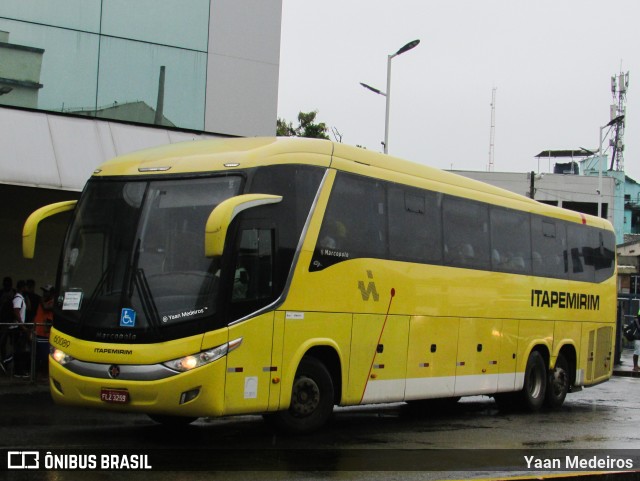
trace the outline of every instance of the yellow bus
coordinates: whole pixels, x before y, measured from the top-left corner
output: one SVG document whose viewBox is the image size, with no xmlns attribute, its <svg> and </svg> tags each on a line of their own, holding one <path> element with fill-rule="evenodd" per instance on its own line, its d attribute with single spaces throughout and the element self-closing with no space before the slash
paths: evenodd
<svg viewBox="0 0 640 481">
<path fill-rule="evenodd" d="M 561 406 L 567 393 L 608 380 L 612 371 L 616 297 L 615 236 L 606 220 L 542 204 L 517 194 L 430 167 L 324 140 L 254 138 L 186 142 L 125 155 L 101 165 L 88 181 L 79 201 L 54 204 L 35 211 L 24 225 L 23 240 L 24 257 L 33 257 L 38 223 L 49 215 L 74 210 L 60 259 L 54 325 L 51 332 L 50 389 L 57 403 L 145 413 L 162 423 L 189 422 L 197 418 L 260 412 L 282 429 L 300 433 L 321 427 L 336 406 L 438 399 L 456 400 L 465 395 L 491 395 L 502 405 L 519 405 L 531 410 Z"/>
</svg>

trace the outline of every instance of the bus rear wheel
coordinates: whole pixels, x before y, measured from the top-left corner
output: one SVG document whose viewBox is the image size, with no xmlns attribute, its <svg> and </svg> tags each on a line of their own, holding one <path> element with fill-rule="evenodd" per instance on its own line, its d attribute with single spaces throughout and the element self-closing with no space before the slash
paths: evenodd
<svg viewBox="0 0 640 481">
<path fill-rule="evenodd" d="M 537 351 L 532 351 L 529 356 L 526 367 L 523 388 L 520 394 L 520 403 L 522 407 L 529 411 L 536 412 L 540 410 L 544 404 L 547 386 L 547 369 L 542 355 Z"/>
<path fill-rule="evenodd" d="M 568 362 L 562 354 L 559 354 L 554 369 L 549 372 L 546 391 L 545 405 L 552 409 L 556 409 L 562 406 L 563 403 L 569 390 L 570 383 Z"/>
<path fill-rule="evenodd" d="M 266 416 L 268 420 L 281 430 L 292 433 L 305 433 L 314 431 L 323 426 L 328 420 L 333 412 L 334 400 L 334 389 L 332 379 L 326 367 L 317 359 L 310 357 L 304 357 L 297 370 L 293 384 L 290 405 L 289 409 Z"/>
</svg>

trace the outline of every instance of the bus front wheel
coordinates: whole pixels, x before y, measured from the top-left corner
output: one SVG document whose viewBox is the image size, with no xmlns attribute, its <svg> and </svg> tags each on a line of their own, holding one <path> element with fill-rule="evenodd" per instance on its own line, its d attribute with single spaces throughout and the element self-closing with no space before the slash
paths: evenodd
<svg viewBox="0 0 640 481">
<path fill-rule="evenodd" d="M 547 369 L 542 355 L 537 351 L 532 351 L 529 356 L 526 367 L 523 388 L 520 394 L 521 402 L 522 406 L 529 411 L 536 412 L 540 410 L 544 404 L 547 386 Z"/>
<path fill-rule="evenodd" d="M 290 406 L 288 410 L 275 413 L 266 417 L 278 428 L 289 433 L 304 433 L 316 430 L 325 424 L 332 414 L 334 403 L 334 389 L 332 379 L 326 367 L 317 359 L 310 357 L 304 357 L 301 362 L 296 372 L 292 389 Z"/>
</svg>

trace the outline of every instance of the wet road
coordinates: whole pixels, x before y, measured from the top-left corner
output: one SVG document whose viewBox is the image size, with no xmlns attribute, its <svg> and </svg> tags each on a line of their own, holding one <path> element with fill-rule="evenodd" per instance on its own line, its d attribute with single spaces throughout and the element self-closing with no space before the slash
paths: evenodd
<svg viewBox="0 0 640 481">
<path fill-rule="evenodd" d="M 312 435 L 292 437 L 276 433 L 258 416 L 243 416 L 218 420 L 201 419 L 189 426 L 171 429 L 155 424 L 144 415 L 115 413 L 55 406 L 42 386 L 0 394 L 2 409 L 0 447 L 12 450 L 28 450 L 107 453 L 111 450 L 124 450 L 134 453 L 151 452 L 155 463 L 180 468 L 181 473 L 162 471 L 153 473 L 153 479 L 203 479 L 203 471 L 187 472 L 179 459 L 181 454 L 207 470 L 206 476 L 211 479 L 315 479 L 322 477 L 341 479 L 462 479 L 482 476 L 501 467 L 500 461 L 490 459 L 501 453 L 529 453 L 539 449 L 563 453 L 581 449 L 617 451 L 640 448 L 640 378 L 614 377 L 610 382 L 568 396 L 562 410 L 535 414 L 499 411 L 492 399 L 485 397 L 465 398 L 447 412 L 434 413 L 428 407 L 399 404 L 336 409 L 332 422 L 326 429 Z M 24 472 L 10 472 L 10 479 L 147 479 L 149 472 L 83 472 L 65 471 L 57 474 L 38 472 L 26 477 Z M 507 465 L 511 475 L 527 473 L 508 461 Z M 464 449 L 490 449 L 494 451 L 472 453 Z M 470 470 L 461 471 L 469 462 L 477 464 Z M 329 472 L 321 473 L 323 466 L 329 466 Z M 218 455 L 225 452 L 224 462 Z M 444 450 L 433 454 L 432 449 Z"/>
</svg>

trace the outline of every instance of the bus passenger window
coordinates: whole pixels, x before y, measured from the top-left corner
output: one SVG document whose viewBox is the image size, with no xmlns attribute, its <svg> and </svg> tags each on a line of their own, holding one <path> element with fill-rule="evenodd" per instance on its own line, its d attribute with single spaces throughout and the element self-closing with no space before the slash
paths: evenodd
<svg viewBox="0 0 640 481">
<path fill-rule="evenodd" d="M 615 264 L 615 235 L 611 232 L 608 231 L 599 233 L 597 244 L 594 253 L 595 281 L 600 282 L 609 278 L 613 275 Z"/>
<path fill-rule="evenodd" d="M 595 270 L 592 252 L 592 245 L 598 242 L 598 231 L 589 227 L 578 224 L 567 224 L 567 238 L 570 251 L 570 259 L 571 263 L 570 278 L 576 280 L 593 282 L 595 278 Z"/>
<path fill-rule="evenodd" d="M 330 249 L 338 249 L 344 244 L 344 240 L 346 237 L 346 228 L 341 221 L 334 219 L 327 219 L 325 223 L 318 243 L 320 247 Z"/>
<path fill-rule="evenodd" d="M 441 219 L 436 193 L 400 185 L 392 184 L 388 187 L 387 194 L 389 217 L 389 248 L 390 258 L 394 260 L 435 264 L 440 264 L 442 260 Z"/>
<path fill-rule="evenodd" d="M 374 258 L 385 258 L 387 254 L 385 193 L 386 189 L 383 183 L 368 178 L 346 173 L 338 173 L 336 178 L 325 214 L 310 267 L 310 271 L 322 270 L 335 264 L 357 258 L 369 257 Z"/>
<path fill-rule="evenodd" d="M 562 278 L 566 278 L 568 271 L 568 254 L 566 244 L 566 226 L 560 221 L 546 219 L 540 216 L 534 215 L 531 219 L 531 237 L 532 247 L 534 254 L 533 275 L 545 277 Z"/>
<path fill-rule="evenodd" d="M 490 269 L 491 261 L 489 223 L 489 212 L 488 205 L 468 199 L 450 196 L 445 196 L 443 200 L 443 228 L 445 245 L 449 247 L 445 255 L 445 264 L 460 267 L 476 269 Z"/>
<path fill-rule="evenodd" d="M 526 213 L 494 206 L 490 210 L 491 238 L 493 252 L 491 262 L 491 267 L 493 271 L 527 274 L 531 272 L 531 250 L 530 227 L 530 216 Z"/>
</svg>

